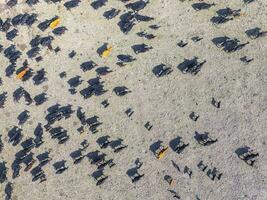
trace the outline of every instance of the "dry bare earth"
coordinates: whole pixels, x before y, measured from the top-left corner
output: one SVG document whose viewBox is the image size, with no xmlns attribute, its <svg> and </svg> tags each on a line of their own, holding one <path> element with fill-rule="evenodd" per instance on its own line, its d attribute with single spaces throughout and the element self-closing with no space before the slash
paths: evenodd
<svg viewBox="0 0 267 200">
<path fill-rule="evenodd" d="M 267 37 L 251 40 L 244 34 L 247 29 L 257 26 L 267 31 L 267 1 L 260 0 L 245 6 L 240 0 L 218 1 L 206 1 L 217 5 L 207 10 L 196 12 L 190 5 L 196 1 L 152 0 L 140 13 L 153 17 L 155 21 L 138 23 L 128 35 L 123 34 L 117 25 L 120 17 L 108 21 L 102 16 L 103 12 L 112 7 L 125 10 L 123 2 L 110 0 L 107 5 L 97 10 L 93 9 L 88 1 L 82 1 L 79 7 L 67 12 L 62 3 L 56 5 L 42 2 L 31 8 L 21 1 L 13 8 L 1 8 L 0 18 L 10 17 L 22 12 L 31 12 L 38 13 L 38 22 L 57 15 L 62 19 L 61 24 L 67 27 L 66 33 L 53 41 L 53 47 L 60 46 L 61 50 L 58 54 L 45 49 L 41 50 L 44 60 L 39 63 L 29 59 L 30 66 L 35 70 L 45 68 L 48 80 L 39 86 L 34 86 L 31 80 L 22 82 L 14 77 L 8 78 L 4 76 L 8 60 L 0 55 L 1 64 L 0 75 L 3 81 L 0 92 L 8 91 L 8 100 L 1 112 L 0 128 L 5 149 L 1 152 L 1 160 L 7 162 L 8 178 L 14 185 L 13 199 L 50 199 L 54 200 L 117 199 L 152 199 L 157 200 L 174 199 L 168 189 L 172 189 L 178 192 L 182 199 L 195 199 L 196 195 L 201 199 L 263 200 L 267 198 L 266 177 L 267 173 L 266 146 L 266 85 Z M 78 133 L 79 122 L 74 113 L 68 120 L 62 120 L 56 123 L 67 129 L 71 139 L 65 144 L 59 146 L 56 141 L 51 139 L 47 131 L 44 135 L 44 145 L 31 151 L 36 155 L 50 149 L 52 161 L 43 168 L 48 180 L 42 183 L 32 182 L 30 173 L 21 171 L 21 176 L 12 180 L 11 164 L 15 154 L 21 147 L 9 145 L 7 133 L 10 127 L 17 124 L 17 115 L 25 109 L 30 110 L 31 119 L 22 126 L 24 139 L 33 137 L 33 131 L 38 122 L 45 124 L 45 110 L 56 103 L 63 105 L 72 104 L 74 109 L 81 105 L 87 116 L 97 115 L 102 123 L 97 134 Z M 79 67 L 81 63 L 91 59 L 100 66 L 109 66 L 114 72 L 102 77 L 107 92 L 101 96 L 84 100 L 80 94 L 70 95 L 67 80 L 79 74 L 84 81 L 77 90 L 85 88 L 87 79 L 97 77 L 94 70 L 83 73 Z M 95 186 L 95 182 L 90 174 L 97 169 L 85 159 L 75 166 L 69 154 L 80 147 L 80 143 L 85 139 L 89 141 L 87 152 L 98 150 L 107 154 L 117 164 L 112 168 L 104 171 L 110 177 L 99 187 Z M 150 145 L 158 140 L 162 140 L 165 145 L 178 136 L 190 144 L 181 155 L 169 150 L 163 159 L 157 160 L 149 149 Z M 20 86 L 22 86 L 34 96 L 46 90 L 49 99 L 41 106 L 27 106 L 23 103 L 13 103 L 12 92 Z M 37 34 L 51 34 L 50 29 L 43 33 L 37 28 L 36 22 L 31 28 L 19 27 L 19 36 L 14 39 L 14 43 L 24 54 L 17 64 L 19 65 L 24 61 L 25 53 L 29 48 L 28 42 Z M 229 54 L 220 50 L 211 42 L 212 38 L 225 35 L 237 38 L 242 41 L 251 43 L 239 51 Z M 210 19 L 218 9 L 226 7 L 236 9 L 241 8 L 242 16 L 217 27 L 211 24 Z M 191 58 L 195 56 L 208 61 L 196 76 L 181 73 L 176 66 L 186 58 Z M 122 138 L 129 147 L 116 154 L 109 148 L 102 150 L 96 143 L 97 138 L 108 134 L 113 139 Z M 246 145 L 257 151 L 260 156 L 254 167 L 249 166 L 237 157 L 234 150 Z M 134 184 L 126 174 L 127 170 L 132 167 L 137 157 L 144 163 L 140 171 L 146 175 Z M 213 181 L 196 167 L 200 160 L 223 173 L 221 180 Z M 200 146 L 194 138 L 194 131 L 210 133 L 219 142 L 207 147 Z M 163 62 L 174 70 L 170 75 L 159 78 L 155 77 L 152 71 L 153 67 Z M 117 54 L 132 54 L 138 59 L 124 67 L 116 66 Z M 111 55 L 106 59 L 100 58 L 96 52 L 97 48 L 106 42 L 114 46 Z M 55 174 L 52 164 L 62 159 L 67 160 L 68 170 L 60 175 Z M 154 48 L 143 54 L 134 55 L 131 46 L 143 42 Z M 117 96 L 111 91 L 115 86 L 127 86 L 132 92 L 122 97 Z M 177 171 L 171 164 L 172 159 L 182 168 L 187 165 L 193 172 L 192 178 Z M 148 40 L 138 37 L 136 33 L 143 30 L 148 30 L 156 35 L 156 39 Z M 255 59 L 248 65 L 244 65 L 239 59 L 246 55 Z M 221 108 L 217 109 L 211 105 L 211 97 L 221 100 Z M 197 122 L 192 121 L 188 116 L 192 110 L 201 115 Z M 173 176 L 174 184 L 170 187 L 164 178 L 167 174 Z M 190 43 L 184 48 L 176 47 L 179 40 L 185 40 Z M 5 34 L 1 32 L 0 43 L 7 47 L 10 43 L 5 40 Z M 130 120 L 124 113 L 130 106 L 134 112 Z M 100 103 L 107 98 L 111 106 L 102 109 Z M 78 55 L 73 59 L 68 59 L 68 53 L 74 49 Z M 194 36 L 204 37 L 200 42 L 194 43 L 189 39 Z M 157 30 L 147 29 L 151 24 L 157 24 L 162 27 Z M 143 126 L 149 120 L 153 126 L 150 132 Z M 65 70 L 68 76 L 63 80 L 57 75 Z M 3 199 L 5 184 L 1 184 L 1 195 Z"/>
</svg>

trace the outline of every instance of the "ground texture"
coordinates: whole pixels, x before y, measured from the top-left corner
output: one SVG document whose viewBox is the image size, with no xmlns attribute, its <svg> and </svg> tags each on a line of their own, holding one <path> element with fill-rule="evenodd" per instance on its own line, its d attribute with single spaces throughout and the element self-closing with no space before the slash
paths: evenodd
<svg viewBox="0 0 267 200">
<path fill-rule="evenodd" d="M 17 5 L 10 7 L 2 0 L 0 6 L 0 17 L 4 21 L 21 13 L 37 13 L 37 20 L 31 26 L 17 25 L 18 35 L 12 41 L 6 40 L 6 32 L 12 30 L 13 26 L 7 31 L 0 32 L 0 44 L 4 46 L 0 56 L 0 75 L 2 82 L 0 86 L 0 94 L 6 92 L 6 100 L 1 109 L 0 132 L 3 146 L 1 154 L 1 180 L 0 191 L 1 199 L 8 198 L 4 191 L 8 182 L 12 184 L 13 190 L 11 195 L 13 200 L 33 199 L 100 200 L 157 200 L 180 199 L 223 200 L 263 200 L 267 198 L 266 178 L 267 174 L 266 142 L 267 96 L 267 37 L 249 38 L 245 31 L 259 26 L 263 31 L 267 30 L 267 0 L 259 0 L 246 4 L 241 0 L 206 0 L 217 5 L 197 12 L 191 5 L 200 1 L 152 0 L 138 13 L 154 19 L 137 22 L 127 34 L 122 32 L 118 24 L 122 15 L 130 11 L 125 5 L 134 1 L 123 2 L 115 0 L 110 0 L 102 7 L 95 9 L 90 5 L 93 1 L 82 0 L 77 7 L 68 10 L 64 5 L 65 0 L 57 3 L 41 1 L 31 7 L 23 1 L 18 1 Z M 30 138 L 35 139 L 34 130 L 40 122 L 44 132 L 42 136 L 43 144 L 30 150 L 35 161 L 29 171 L 24 171 L 25 163 L 18 163 L 21 168 L 18 177 L 12 178 L 15 154 L 23 149 L 20 143 Z M 73 111 L 69 118 L 63 118 L 50 125 L 54 128 L 60 126 L 67 130 L 68 140 L 63 144 L 59 144 L 57 139 L 52 139 L 49 131 L 45 129 L 47 109 L 57 103 L 63 106 L 70 104 Z M 108 178 L 100 185 L 96 187 L 96 181 L 92 175 L 97 170 L 97 166 L 91 163 L 89 153 L 97 150 L 106 154 L 106 159 L 113 159 L 114 167 L 105 166 L 102 171 Z M 230 54 L 215 46 L 211 39 L 223 36 L 239 39 L 242 43 L 250 42 L 241 49 Z M 39 62 L 25 54 L 31 49 L 30 42 L 36 35 L 45 36 L 51 35 L 54 39 L 49 47 L 40 45 L 40 54 L 44 59 Z M 48 99 L 43 104 L 36 106 L 35 102 L 28 103 L 22 98 L 16 103 L 13 98 L 13 92 L 22 86 L 33 98 L 44 91 Z M 225 23 L 216 26 L 210 21 L 218 10 L 227 7 L 236 10 L 241 8 L 240 15 Z M 97 132 L 93 134 L 89 124 L 85 124 L 83 134 L 76 131 L 82 124 L 75 114 L 80 106 L 87 118 L 97 116 L 102 124 L 97 127 Z M 61 23 L 57 26 L 64 26 L 68 29 L 60 36 L 53 35 L 51 27 L 42 32 L 38 27 L 39 23 L 58 15 Z M 33 176 L 31 170 L 38 166 L 39 161 L 35 156 L 49 151 L 49 156 L 52 160 L 41 168 L 47 181 L 32 181 Z M 195 57 L 205 62 L 197 74 L 183 73 L 177 66 L 185 60 Z M 88 80 L 99 77 L 104 90 L 102 95 L 94 94 L 86 99 L 79 92 L 89 85 Z M 6 69 L 10 64 L 10 60 L 5 57 L 4 50 L 13 44 L 22 53 L 16 61 L 14 73 L 6 77 Z M 97 143 L 97 139 L 108 134 L 111 142 L 122 138 L 122 143 L 128 147 L 116 153 L 110 146 L 101 149 Z M 252 167 L 238 157 L 236 149 L 248 147 L 260 154 Z M 194 138 L 196 130 L 199 133 L 209 132 L 210 137 L 218 140 L 213 144 L 204 147 Z M 134 167 L 137 157 L 143 164 L 138 172 L 145 175 L 134 183 L 126 172 Z M 86 139 L 90 145 L 81 152 L 85 156 L 79 164 L 74 164 L 70 153 L 81 148 L 81 144 Z M 162 147 L 169 147 L 162 159 L 157 159 L 151 148 L 158 141 L 162 141 Z M 18 144 L 12 145 L 9 134 L 14 125 L 21 129 L 22 137 Z M 167 75 L 156 77 L 152 69 L 159 64 L 164 64 L 173 71 Z M 188 146 L 180 153 L 174 152 L 171 141 L 178 137 Z M 75 89 L 78 93 L 70 94 L 68 80 L 78 75 L 82 81 Z M 24 81 L 17 77 L 25 59 L 29 60 L 27 66 L 31 71 Z M 117 65 L 119 54 L 130 55 L 137 59 L 122 66 Z M 143 43 L 153 48 L 144 53 L 135 54 L 131 46 Z M 68 168 L 62 174 L 56 174 L 53 164 L 64 159 Z M 33 78 L 42 67 L 46 73 L 46 80 L 40 84 L 34 84 Z M 105 43 L 112 47 L 110 54 L 104 59 L 96 50 Z M 108 21 L 102 14 L 112 8 L 120 10 L 119 14 Z M 79 65 L 92 59 L 97 65 L 91 70 L 83 71 Z M 125 85 L 131 92 L 123 96 L 115 95 L 114 88 Z M 30 118 L 19 126 L 17 116 L 25 110 L 29 111 Z M 215 167 L 222 174 L 220 179 L 211 180 L 207 172 Z M 96 68 L 108 66 L 112 72 L 102 75 L 98 74 Z M 155 35 L 154 39 L 146 39 L 135 34 L 142 31 Z M 213 98 L 221 102 L 220 109 L 213 106 L 211 102 Z M 198 121 L 193 121 L 189 116 L 192 111 L 199 115 Z M 255 59 L 247 64 L 239 59 L 245 56 Z M 198 166 L 201 160 L 208 168 L 203 173 Z M 124 113 L 129 107 L 135 112 L 129 117 Z M 185 47 L 180 47 L 176 44 L 182 40 L 188 43 Z M 190 39 L 196 36 L 203 38 L 196 43 Z M 68 55 L 73 49 L 77 53 L 72 59 Z M 149 130 L 143 126 L 148 122 L 154 126 Z M 104 108 L 101 104 L 106 99 L 110 105 Z M 166 179 L 166 174 L 173 179 L 170 185 Z M 152 29 L 148 26 L 157 24 L 159 29 Z M 66 77 L 60 78 L 61 72 L 66 72 Z M 57 47 L 61 47 L 59 52 L 53 51 Z M 186 169 L 193 171 L 191 177 Z M 180 171 L 174 167 L 173 162 L 179 167 Z M 176 197 L 170 190 L 177 192 Z"/>
</svg>

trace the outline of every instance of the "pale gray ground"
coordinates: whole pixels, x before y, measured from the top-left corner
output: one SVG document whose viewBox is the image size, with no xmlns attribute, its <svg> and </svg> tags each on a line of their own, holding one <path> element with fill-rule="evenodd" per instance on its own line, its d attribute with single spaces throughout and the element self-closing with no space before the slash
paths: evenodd
<svg viewBox="0 0 267 200">
<path fill-rule="evenodd" d="M 244 33 L 247 29 L 257 26 L 267 30 L 267 0 L 259 0 L 246 6 L 239 0 L 212 0 L 218 4 L 209 10 L 197 12 L 192 9 L 191 4 L 198 1 L 182 2 L 175 0 L 152 0 L 141 13 L 154 17 L 155 21 L 138 23 L 128 35 L 124 35 L 117 25 L 119 17 L 109 21 L 102 16 L 103 12 L 112 7 L 123 9 L 123 3 L 111 0 L 106 5 L 95 12 L 87 1 L 83 1 L 78 8 L 68 11 L 62 5 L 40 3 L 32 8 L 22 3 L 11 9 L 1 6 L 0 17 L 14 16 L 17 12 L 37 12 L 39 21 L 58 15 L 62 20 L 61 24 L 68 28 L 67 32 L 53 41 L 53 47 L 59 46 L 63 50 L 56 54 L 43 48 L 44 61 L 39 63 L 29 60 L 30 65 L 35 71 L 44 67 L 47 73 L 48 81 L 39 86 L 34 86 L 31 80 L 24 83 L 14 77 L 8 78 L 4 76 L 8 60 L 0 55 L 1 64 L 0 73 L 4 83 L 0 88 L 0 92 L 8 91 L 8 100 L 5 107 L 1 111 L 0 129 L 5 146 L 0 159 L 5 160 L 9 169 L 8 180 L 12 182 L 14 187 L 13 199 L 23 200 L 29 199 L 33 200 L 46 199 L 57 200 L 61 199 L 70 200 L 107 199 L 130 200 L 160 200 L 173 199 L 168 189 L 176 190 L 183 199 L 195 199 L 196 194 L 202 200 L 267 200 L 266 178 L 267 174 L 266 145 L 267 57 L 267 37 L 251 41 Z M 50 149 L 53 160 L 43 168 L 47 176 L 47 181 L 42 183 L 32 182 L 30 173 L 21 171 L 20 177 L 12 180 L 11 163 L 20 146 L 13 147 L 8 141 L 7 133 L 10 127 L 17 124 L 17 115 L 25 109 L 30 111 L 31 119 L 22 126 L 24 138 L 31 137 L 38 122 L 45 124 L 44 113 L 48 107 L 56 103 L 63 105 L 72 104 L 75 110 L 80 104 L 88 116 L 98 115 L 103 124 L 96 135 L 84 133 L 80 135 L 76 129 L 80 126 L 75 114 L 67 120 L 62 120 L 57 123 L 69 131 L 70 139 L 65 145 L 58 145 L 56 141 L 51 139 L 49 133 L 44 133 L 44 144 L 33 151 L 36 155 Z M 95 139 L 107 133 L 112 138 L 122 138 L 129 147 L 115 155 L 110 148 L 103 150 L 110 158 L 114 158 L 115 166 L 105 172 L 109 177 L 104 184 L 99 187 L 95 186 L 95 182 L 90 175 L 96 168 L 85 159 L 79 164 L 74 166 L 69 153 L 79 148 L 81 140 L 88 139 L 90 145 L 87 152 L 99 149 Z M 91 59 L 101 66 L 109 66 L 114 72 L 102 77 L 105 89 L 109 91 L 101 96 L 84 100 L 80 94 L 69 95 L 67 79 L 79 74 L 85 80 L 78 90 L 86 87 L 86 80 L 97 76 L 94 70 L 84 73 L 79 68 L 81 63 Z M 191 145 L 181 154 L 177 154 L 170 149 L 163 159 L 157 160 L 148 147 L 159 139 L 167 145 L 175 136 L 180 136 Z M 13 103 L 12 92 L 22 85 L 33 96 L 44 91 L 48 94 L 49 100 L 41 106 L 37 107 L 33 104 L 27 107 L 24 103 Z M 244 42 L 250 41 L 249 45 L 236 53 L 228 54 L 220 50 L 211 42 L 212 38 L 225 35 L 237 38 Z M 220 7 L 241 8 L 244 15 L 219 27 L 213 26 L 209 20 Z M 197 56 L 208 61 L 197 76 L 183 74 L 175 67 L 186 58 L 191 58 Z M 24 54 L 28 49 L 31 38 L 37 34 L 49 34 L 50 29 L 43 33 L 36 27 L 38 23 L 34 23 L 33 28 L 19 26 L 19 36 L 14 39 L 14 44 L 19 45 Z M 259 159 L 254 167 L 249 167 L 233 153 L 238 148 L 247 145 L 259 152 Z M 221 180 L 212 182 L 203 172 L 198 170 L 197 164 L 201 159 L 211 167 L 215 167 L 223 173 Z M 127 169 L 133 167 L 136 157 L 144 163 L 140 171 L 146 175 L 134 185 L 126 174 Z M 208 147 L 199 146 L 193 137 L 195 131 L 208 132 L 219 141 Z M 170 75 L 157 79 L 151 71 L 153 67 L 163 62 L 174 69 Z M 123 67 L 116 66 L 117 55 L 121 53 L 134 55 L 138 60 Z M 112 54 L 106 59 L 100 58 L 95 50 L 106 41 L 113 46 Z M 143 42 L 154 47 L 151 51 L 136 56 L 131 49 L 131 45 Z M 60 175 L 55 175 L 52 163 L 65 158 L 70 169 Z M 182 168 L 186 165 L 193 170 L 192 179 L 178 172 L 171 164 L 172 159 Z M 118 97 L 111 91 L 115 86 L 126 86 L 133 92 L 123 97 Z M 148 30 L 156 35 L 155 39 L 149 41 L 138 37 L 136 33 L 142 30 Z M 220 110 L 213 107 L 210 102 L 213 96 L 223 102 Z M 188 116 L 192 110 L 201 115 L 197 123 L 190 120 Z M 246 55 L 255 59 L 249 65 L 245 65 L 238 59 Z M 131 120 L 123 113 L 129 106 L 135 111 Z M 170 187 L 163 177 L 167 174 L 174 178 L 174 185 Z M 190 42 L 185 48 L 178 48 L 176 44 L 181 39 Z M 109 99 L 110 106 L 104 110 L 99 104 L 105 99 Z M 189 39 L 197 35 L 205 39 L 195 44 Z M 154 125 L 150 132 L 144 128 L 145 121 L 149 121 Z M 158 24 L 162 27 L 155 31 L 147 29 L 150 24 Z M 78 52 L 74 59 L 68 59 L 68 54 L 72 49 Z M 67 71 L 67 78 L 63 80 L 57 75 L 63 71 Z M 1 31 L 0 43 L 8 46 L 4 35 Z M 1 184 L 1 199 L 4 198 L 4 184 Z"/>
</svg>

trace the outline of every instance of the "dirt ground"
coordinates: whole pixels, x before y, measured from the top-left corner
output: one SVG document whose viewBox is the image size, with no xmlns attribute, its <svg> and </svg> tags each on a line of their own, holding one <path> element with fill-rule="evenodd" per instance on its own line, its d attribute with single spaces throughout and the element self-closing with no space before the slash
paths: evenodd
<svg viewBox="0 0 267 200">
<path fill-rule="evenodd" d="M 11 41 L 7 41 L 4 32 L 0 32 L 0 42 L 5 48 L 14 43 L 23 54 L 16 64 L 20 66 L 27 57 L 26 53 L 30 48 L 29 42 L 36 35 L 53 35 L 50 28 L 43 32 L 36 27 L 39 23 L 56 15 L 61 19 L 60 24 L 68 29 L 62 36 L 56 36 L 52 44 L 53 48 L 58 46 L 62 49 L 57 53 L 43 47 L 40 53 L 44 60 L 38 63 L 33 59 L 28 59 L 29 66 L 35 71 L 45 68 L 47 81 L 35 87 L 32 80 L 23 82 L 14 76 L 5 77 L 5 69 L 10 63 L 0 52 L 0 76 L 3 82 L 0 88 L 0 93 L 8 92 L 5 108 L 1 108 L 0 132 L 4 147 L 0 155 L 1 161 L 5 161 L 8 169 L 6 181 L 0 185 L 1 200 L 5 198 L 5 186 L 8 181 L 13 185 L 12 200 L 64 199 L 69 200 L 157 200 L 176 199 L 169 190 L 175 190 L 182 199 L 221 200 L 267 200 L 267 159 L 266 155 L 267 127 L 267 36 L 253 40 L 246 36 L 245 31 L 254 27 L 259 27 L 263 30 L 267 30 L 267 0 L 258 0 L 247 5 L 241 0 L 208 0 L 204 2 L 217 4 L 207 10 L 195 11 L 190 5 L 199 1 L 159 0 L 152 0 L 138 13 L 155 18 L 151 21 L 137 23 L 128 34 L 123 34 L 118 25 L 120 15 L 126 11 L 125 3 L 117 0 L 109 0 L 106 5 L 96 10 L 89 5 L 93 1 L 82 0 L 78 7 L 68 10 L 63 5 L 65 1 L 55 4 L 42 1 L 31 7 L 19 0 L 17 5 L 11 8 L 5 6 L 4 0 L 0 0 L 0 18 L 5 19 L 25 12 L 38 14 L 38 21 L 30 27 L 18 26 L 19 35 Z M 87 130 L 81 134 L 76 130 L 81 125 L 75 113 L 69 118 L 58 121 L 55 125 L 64 127 L 71 138 L 63 145 L 50 137 L 49 132 L 44 132 L 44 143 L 38 148 L 31 149 L 35 156 L 49 150 L 52 160 L 43 167 L 47 180 L 41 183 L 32 181 L 32 173 L 21 170 L 19 177 L 13 179 L 11 166 L 16 154 L 21 148 L 19 144 L 14 146 L 9 143 L 8 132 L 13 126 L 18 126 L 17 116 L 26 109 L 30 112 L 30 119 L 21 126 L 24 140 L 34 136 L 34 130 L 38 123 L 46 124 L 47 108 L 57 103 L 64 105 L 71 104 L 74 111 L 81 106 L 88 117 L 96 115 L 103 124 L 98 128 L 98 132 L 94 134 Z M 80 64 L 91 59 L 99 66 L 108 66 L 113 72 L 101 77 L 106 93 L 85 99 L 78 93 L 70 95 L 67 81 L 78 74 L 84 82 L 76 88 L 78 92 L 88 85 L 87 80 L 97 77 L 95 70 L 84 72 L 80 69 Z M 91 174 L 98 168 L 85 158 L 75 166 L 69 153 L 81 147 L 80 143 L 85 139 L 88 140 L 89 146 L 84 154 L 97 150 L 106 154 L 108 158 L 113 158 L 116 165 L 111 168 L 105 168 L 104 173 L 109 177 L 98 187 Z M 157 159 L 150 149 L 150 145 L 161 140 L 165 146 L 169 146 L 169 142 L 179 136 L 189 145 L 179 155 L 170 148 L 162 159 Z M 12 94 L 20 85 L 33 96 L 45 91 L 49 99 L 39 107 L 34 104 L 28 105 L 22 100 L 18 103 L 14 103 Z M 211 40 L 220 35 L 238 39 L 242 42 L 250 42 L 244 48 L 233 53 L 227 53 L 216 47 Z M 218 26 L 213 25 L 209 20 L 216 15 L 216 10 L 228 7 L 241 10 L 241 15 L 226 23 Z M 195 56 L 207 61 L 196 76 L 183 73 L 176 67 L 186 59 L 190 59 Z M 99 136 L 109 135 L 113 139 L 121 138 L 128 147 L 116 154 L 110 147 L 101 150 L 96 141 Z M 260 154 L 253 167 L 249 166 L 235 154 L 237 148 L 248 146 Z M 126 171 L 134 166 L 134 162 L 138 157 L 143 164 L 139 171 L 145 176 L 133 184 Z M 206 173 L 198 169 L 197 164 L 202 160 L 211 170 L 214 166 L 222 174 L 221 179 L 212 181 Z M 195 132 L 209 132 L 212 138 L 219 140 L 210 146 L 202 146 L 194 139 Z M 168 75 L 157 78 L 152 72 L 153 67 L 162 63 L 174 70 Z M 131 54 L 136 60 L 121 67 L 116 64 L 118 54 Z M 104 59 L 97 54 L 97 49 L 104 43 L 109 43 L 112 47 L 111 55 Z M 142 43 L 154 47 L 147 52 L 136 55 L 130 46 Z M 53 163 L 60 160 L 66 160 L 68 169 L 61 174 L 55 174 Z M 120 14 L 109 21 L 103 17 L 103 13 L 111 8 L 121 9 Z M 132 91 L 121 97 L 115 95 L 112 88 L 124 85 Z M 150 41 L 135 34 L 141 31 L 153 33 L 156 37 Z M 246 65 L 239 60 L 244 56 L 252 57 L 253 61 Z M 190 119 L 189 114 L 193 111 L 201 116 L 196 122 Z M 212 97 L 221 102 L 221 108 L 215 108 L 211 103 Z M 124 112 L 131 107 L 135 113 L 129 118 Z M 166 174 L 173 178 L 173 184 L 169 185 L 164 178 Z M 187 46 L 181 48 L 176 45 L 181 40 L 188 42 Z M 78 54 L 71 60 L 67 55 L 74 49 Z M 101 102 L 107 98 L 110 105 L 106 108 L 101 107 Z M 190 39 L 195 36 L 203 37 L 201 41 L 195 43 Z M 184 171 L 185 166 L 192 170 L 191 179 Z M 153 126 L 149 132 L 144 126 L 148 120 Z M 148 27 L 154 24 L 160 25 L 159 29 L 153 30 Z M 67 78 L 61 79 L 58 74 L 65 71 Z M 172 164 L 172 160 L 180 167 L 180 173 Z"/>
</svg>

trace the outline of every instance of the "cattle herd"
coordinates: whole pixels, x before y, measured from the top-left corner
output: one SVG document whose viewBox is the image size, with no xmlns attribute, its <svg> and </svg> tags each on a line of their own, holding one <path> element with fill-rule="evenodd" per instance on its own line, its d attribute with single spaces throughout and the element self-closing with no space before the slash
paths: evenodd
<svg viewBox="0 0 267 200">
<path fill-rule="evenodd" d="M 16 179 L 29 173 L 31 177 L 31 181 L 37 184 L 43 184 L 53 175 L 45 173 L 48 166 L 54 170 L 54 176 L 62 176 L 70 168 L 87 161 L 95 169 L 89 176 L 88 180 L 94 183 L 97 187 L 101 187 L 107 183 L 112 175 L 112 170 L 106 170 L 122 164 L 117 162 L 111 155 L 122 154 L 126 150 L 131 150 L 132 144 L 125 142 L 124 138 L 111 136 L 102 132 L 101 127 L 106 123 L 97 115 L 91 114 L 83 105 L 98 98 L 102 100 L 99 106 L 104 110 L 112 106 L 112 99 L 122 100 L 127 96 L 132 94 L 138 96 L 131 88 L 132 84 L 118 82 L 116 86 L 109 90 L 103 78 L 117 72 L 114 68 L 127 68 L 142 58 L 138 57 L 156 49 L 146 41 L 158 41 L 157 32 L 161 29 L 161 25 L 155 16 L 144 15 L 145 11 L 155 0 L 117 0 L 124 6 L 124 10 L 114 7 L 104 9 L 109 4 L 116 1 L 108 0 L 47 0 L 5 0 L 6 9 L 12 10 L 22 3 L 33 12 L 10 12 L 8 16 L 3 16 L 0 12 L 0 29 L 1 33 L 0 46 L 0 59 L 10 62 L 6 67 L 1 64 L 0 79 L 0 105 L 1 119 L 6 116 L 2 113 L 6 108 L 6 104 L 13 101 L 14 105 L 23 105 L 24 110 L 19 113 L 11 113 L 17 122 L 10 127 L 1 127 L 0 138 L 0 152 L 4 152 L 5 148 L 16 148 L 16 153 L 9 158 L 13 162 L 5 161 L 2 156 L 0 163 L 0 182 L 4 187 L 4 198 L 8 200 L 13 199 L 13 193 L 16 189 Z M 112 44 L 101 41 L 95 50 L 100 59 L 108 59 L 113 55 L 117 61 L 111 67 L 99 65 L 95 60 L 77 60 L 76 64 L 79 69 L 75 76 L 70 77 L 67 69 L 56 74 L 56 79 L 68 85 L 68 98 L 80 97 L 85 103 L 78 106 L 69 104 L 59 104 L 45 89 L 38 94 L 34 94 L 24 86 L 31 82 L 35 88 L 46 83 L 50 78 L 46 71 L 49 66 L 38 69 L 34 68 L 32 62 L 39 66 L 50 57 L 44 51 L 52 52 L 56 55 L 60 54 L 61 48 L 56 41 L 69 32 L 69 27 L 62 25 L 60 13 L 41 21 L 38 14 L 33 8 L 41 3 L 57 6 L 61 5 L 64 12 L 70 12 L 85 5 L 93 11 L 105 10 L 101 17 L 108 21 L 117 20 L 116 28 L 120 30 L 123 35 L 134 34 L 140 38 L 139 42 L 129 47 L 132 53 L 121 52 L 115 56 Z M 205 35 L 196 35 L 186 39 L 177 39 L 176 48 L 186 52 L 188 46 L 198 44 L 203 40 L 207 40 L 220 51 L 231 56 L 251 45 L 256 40 L 267 38 L 267 29 L 259 27 L 248 27 L 242 32 L 246 39 L 232 38 L 225 30 L 225 35 L 218 35 L 213 38 L 205 38 Z M 152 157 L 160 163 L 172 152 L 180 156 L 192 147 L 193 141 L 203 149 L 213 146 L 220 145 L 220 141 L 214 133 L 195 131 L 191 142 L 180 136 L 173 138 L 169 141 L 155 140 L 150 142 L 150 146 L 146 147 Z M 180 76 L 187 76 L 193 78 L 201 75 L 201 70 L 209 65 L 209 59 L 196 56 L 192 57 L 186 57 L 174 67 L 164 62 L 152 66 L 150 73 L 153 79 L 159 80 L 171 76 L 174 71 L 178 72 Z M 182 0 L 173 0 L 181 4 L 189 2 L 194 12 L 203 12 L 216 8 L 215 14 L 208 19 L 209 26 L 220 27 L 243 16 L 243 8 L 237 9 L 230 8 L 225 0 L 225 7 L 220 7 L 214 2 Z M 200 158 L 195 165 L 197 172 L 190 166 L 171 160 L 169 167 L 191 179 L 195 173 L 205 174 L 212 182 L 219 183 L 228 177 L 222 166 L 216 166 L 215 162 L 211 164 L 206 162 L 205 158 Z M 54 149 L 48 149 L 36 154 L 36 150 L 46 146 L 47 141 L 55 141 L 54 145 L 67 145 L 75 140 L 72 135 L 88 135 L 88 138 L 79 142 L 79 147 L 68 153 L 70 160 L 62 159 L 54 159 L 51 155 Z M 254 169 L 261 156 L 255 148 L 248 144 L 244 146 L 236 146 L 234 153 L 239 165 L 246 165 Z M 134 162 L 124 173 L 131 184 L 138 184 L 151 175 L 142 172 L 142 168 L 150 164 L 140 157 L 134 158 Z M 32 34 L 26 50 L 22 50 L 16 45 L 15 38 L 20 36 L 20 27 L 27 27 L 29 31 L 35 26 L 38 34 Z M 166 190 L 170 195 L 170 199 L 186 199 L 178 193 L 180 188 L 172 189 L 175 179 L 173 175 L 166 173 L 162 178 L 166 183 Z M 40 107 L 46 108 L 45 114 L 39 113 L 42 120 L 34 119 L 35 126 L 34 130 L 27 129 L 27 125 L 32 117 L 31 112 L 36 108 L 37 112 Z M 218 113 L 225 105 L 223 100 L 215 96 L 210 96 L 208 104 Z M 151 119 L 143 121 L 144 134 L 153 134 L 157 126 Z M 79 121 L 76 133 L 70 133 L 65 126 L 69 118 L 75 118 Z M 193 111 L 187 114 L 188 119 L 194 124 L 205 115 L 203 112 Z M 122 114 L 131 121 L 138 111 L 133 106 L 129 106 Z M 255 59 L 248 54 L 240 57 L 238 61 L 246 67 Z M 66 58 L 72 61 L 80 56 L 79 52 L 69 48 Z M 5 90 L 13 79 L 19 81 L 15 90 L 11 93 Z M 254 4 L 258 0 L 235 0 L 242 2 L 244 7 L 248 7 Z M 95 71 L 96 76 L 84 81 L 84 74 Z M 137 31 L 134 27 L 141 23 L 147 29 Z M 92 134 L 98 136 L 94 142 L 90 137 Z M 196 194 L 194 199 L 206 199 Z M 101 98 L 107 93 L 111 95 L 107 98 Z M 92 142 L 96 145 L 97 149 L 91 148 Z M 168 122 L 168 117 L 160 120 Z M 110 155 L 106 154 L 109 150 Z"/>
</svg>

